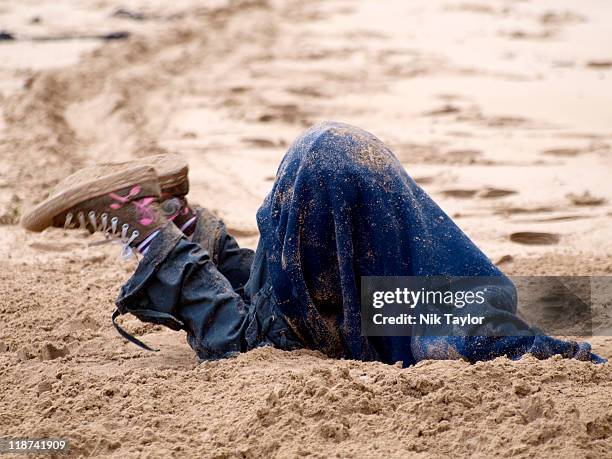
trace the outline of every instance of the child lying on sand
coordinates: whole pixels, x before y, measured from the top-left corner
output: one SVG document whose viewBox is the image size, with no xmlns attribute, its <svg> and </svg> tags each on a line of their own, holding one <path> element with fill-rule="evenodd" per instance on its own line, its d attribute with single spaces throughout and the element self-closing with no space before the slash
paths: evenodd
<svg viewBox="0 0 612 459">
<path fill-rule="evenodd" d="M 600 363 L 606 361 L 591 352 L 589 344 L 558 340 L 539 334 L 516 316 L 516 300 L 503 305 L 488 305 L 488 336 L 479 336 L 476 328 L 467 336 L 361 336 L 360 276 L 488 276 L 513 285 L 413 180 L 386 146 L 370 133 L 341 123 L 323 123 L 312 128 L 294 142 L 280 164 L 273 187 L 256 215 L 261 238 L 256 252 L 240 247 L 221 222 L 203 208 L 195 211 L 186 203 L 186 169 L 163 173 L 164 165 L 128 167 L 116 172 L 101 171 L 98 179 L 68 178 L 55 194 L 23 217 L 23 226 L 38 231 L 47 226 L 81 227 L 119 237 L 144 256 L 134 274 L 121 290 L 113 320 L 120 314 L 131 313 L 143 321 L 166 325 L 175 330 L 185 330 L 189 344 L 201 359 L 222 359 L 266 344 L 290 351 L 302 347 L 320 350 L 331 357 L 404 363 L 405 367 L 424 359 L 464 359 L 471 362 L 503 356 L 516 359 L 529 352 L 540 359 L 555 355 Z M 148 347 L 116 325 L 122 335 L 143 347 Z"/>
</svg>

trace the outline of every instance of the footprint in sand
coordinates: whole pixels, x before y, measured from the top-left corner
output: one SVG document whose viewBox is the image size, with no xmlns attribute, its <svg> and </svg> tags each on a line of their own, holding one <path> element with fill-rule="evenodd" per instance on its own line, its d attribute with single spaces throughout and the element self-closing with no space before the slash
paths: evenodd
<svg viewBox="0 0 612 459">
<path fill-rule="evenodd" d="M 504 189 L 500 189 L 489 187 L 482 190 L 472 189 L 454 189 L 444 190 L 441 192 L 444 196 L 462 199 L 476 197 L 488 199 L 492 199 L 499 198 L 515 194 L 518 192 L 514 190 Z"/>
<path fill-rule="evenodd" d="M 510 195 L 517 194 L 517 191 L 508 189 L 501 189 L 493 188 L 489 187 L 479 193 L 479 197 L 488 199 L 505 197 Z"/>
<path fill-rule="evenodd" d="M 419 185 L 425 185 L 433 183 L 435 181 L 435 177 L 431 176 L 424 176 L 422 177 L 414 177 L 414 181 Z"/>
<path fill-rule="evenodd" d="M 560 236 L 554 233 L 538 232 L 517 232 L 510 234 L 510 240 L 517 243 L 528 245 L 552 245 L 557 244 L 560 240 Z"/>
<path fill-rule="evenodd" d="M 444 164 L 448 165 L 455 164 L 465 165 L 470 164 L 482 164 L 491 165 L 500 163 L 482 157 L 482 152 L 477 150 L 452 150 L 444 152 L 440 150 L 435 145 L 427 144 L 413 144 L 408 143 L 404 144 L 395 144 L 392 149 L 401 163 L 414 164 Z"/>
<path fill-rule="evenodd" d="M 497 215 L 508 216 L 520 214 L 548 213 L 559 210 L 553 207 L 545 206 L 539 206 L 531 208 L 521 207 L 501 207 L 494 210 L 494 214 Z"/>
<path fill-rule="evenodd" d="M 229 89 L 232 93 L 237 94 L 242 94 L 247 92 L 253 89 L 247 86 L 234 86 Z"/>
<path fill-rule="evenodd" d="M 590 61 L 585 65 L 589 68 L 596 69 L 608 69 L 612 68 L 612 61 Z"/>
<path fill-rule="evenodd" d="M 123 8 L 119 8 L 111 14 L 111 17 L 124 19 L 136 21 L 143 21 L 147 19 L 147 17 L 145 14 L 138 11 L 125 9 Z"/>
<path fill-rule="evenodd" d="M 598 206 L 603 204 L 607 201 L 603 198 L 593 196 L 586 190 L 582 195 L 568 194 L 567 197 L 574 205 L 579 206 Z"/>
<path fill-rule="evenodd" d="M 494 116 L 490 117 L 483 117 L 484 124 L 490 127 L 517 127 L 529 124 L 529 120 L 525 118 L 517 116 Z"/>
<path fill-rule="evenodd" d="M 242 138 L 242 141 L 250 145 L 255 147 L 266 148 L 273 148 L 281 146 L 281 142 L 277 142 L 269 139 L 261 138 Z"/>
<path fill-rule="evenodd" d="M 316 98 L 320 98 L 326 95 L 317 88 L 306 86 L 301 87 L 291 88 L 287 89 L 287 91 L 292 94 L 300 96 L 304 96 Z"/>
<path fill-rule="evenodd" d="M 446 197 L 458 198 L 462 199 L 474 197 L 478 192 L 480 190 L 468 189 L 449 189 L 441 191 L 441 194 Z"/>
<path fill-rule="evenodd" d="M 460 108 L 456 106 L 451 104 L 448 104 L 441 107 L 422 113 L 426 116 L 435 116 L 455 114 L 461 112 Z"/>
<path fill-rule="evenodd" d="M 554 37 L 556 31 L 549 29 L 544 29 L 539 31 L 516 30 L 509 32 L 504 32 L 499 35 L 510 37 L 509 38 L 517 40 L 545 40 Z"/>
<path fill-rule="evenodd" d="M 543 154 L 552 156 L 563 157 L 573 157 L 578 155 L 584 152 L 580 150 L 573 148 L 552 148 L 554 149 L 549 149 L 542 151 Z"/>
<path fill-rule="evenodd" d="M 576 220 L 592 218 L 592 215 L 559 215 L 559 216 L 525 219 L 518 219 L 512 220 L 516 223 L 542 223 L 553 222 L 570 221 L 574 221 Z"/>
<path fill-rule="evenodd" d="M 585 22 L 586 18 L 579 14 L 572 12 L 568 11 L 558 12 L 552 11 L 548 11 L 540 16 L 539 20 L 542 24 L 547 25 L 558 26 L 565 25 L 573 23 L 578 23 Z"/>
</svg>

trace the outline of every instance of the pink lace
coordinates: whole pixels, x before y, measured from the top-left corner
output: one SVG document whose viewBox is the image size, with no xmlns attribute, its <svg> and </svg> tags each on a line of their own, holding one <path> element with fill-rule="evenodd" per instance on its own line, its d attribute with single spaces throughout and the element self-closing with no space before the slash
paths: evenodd
<svg viewBox="0 0 612 459">
<path fill-rule="evenodd" d="M 108 194 L 110 197 L 117 202 L 110 205 L 111 208 L 116 210 L 121 208 L 130 202 L 135 206 L 137 213 L 139 223 L 144 226 L 148 226 L 155 221 L 155 213 L 152 209 L 148 207 L 155 199 L 151 197 L 147 197 L 137 200 L 130 200 L 140 193 L 141 189 L 140 185 L 135 185 L 130 191 L 127 196 L 123 197 L 113 193 Z"/>
</svg>

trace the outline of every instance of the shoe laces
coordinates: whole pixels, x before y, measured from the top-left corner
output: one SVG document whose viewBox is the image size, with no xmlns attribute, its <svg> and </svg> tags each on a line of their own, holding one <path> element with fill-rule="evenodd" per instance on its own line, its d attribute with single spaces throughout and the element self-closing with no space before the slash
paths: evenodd
<svg viewBox="0 0 612 459">
<path fill-rule="evenodd" d="M 174 330 L 187 330 L 186 326 L 181 320 L 170 314 L 150 309 L 129 309 L 116 307 L 111 317 L 112 323 L 115 328 L 120 335 L 129 341 L 141 348 L 148 351 L 158 352 L 159 349 L 152 348 L 125 330 L 116 322 L 117 317 L 128 312 L 136 316 L 142 321 L 168 326 Z"/>
<path fill-rule="evenodd" d="M 132 230 L 130 235 L 130 224 L 124 223 L 119 228 L 119 220 L 116 216 L 109 219 L 108 213 L 97 214 L 93 211 L 89 211 L 86 215 L 84 211 L 78 211 L 76 216 L 71 212 L 66 214 L 64 225 L 64 230 L 77 228 L 77 224 L 80 229 L 87 230 L 89 226 L 94 232 L 100 232 L 104 235 L 105 240 L 91 243 L 88 245 L 93 246 L 100 245 L 111 242 L 120 242 L 123 246 L 121 257 L 125 260 L 133 256 L 137 257 L 136 252 L 131 245 L 139 236 L 140 232 L 136 229 Z"/>
</svg>

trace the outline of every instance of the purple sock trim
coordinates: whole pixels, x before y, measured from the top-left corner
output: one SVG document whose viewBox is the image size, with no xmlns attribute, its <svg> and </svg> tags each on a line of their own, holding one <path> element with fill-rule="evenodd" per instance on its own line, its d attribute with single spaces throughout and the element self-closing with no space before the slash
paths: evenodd
<svg viewBox="0 0 612 459">
<path fill-rule="evenodd" d="M 197 216 L 194 216 L 181 226 L 180 229 L 183 233 L 187 229 L 193 224 L 194 224 L 197 218 Z"/>
<path fill-rule="evenodd" d="M 160 231 L 160 229 L 154 231 L 137 246 L 136 249 L 139 252 L 143 255 L 145 255 L 153 239 L 157 236 Z"/>
</svg>

